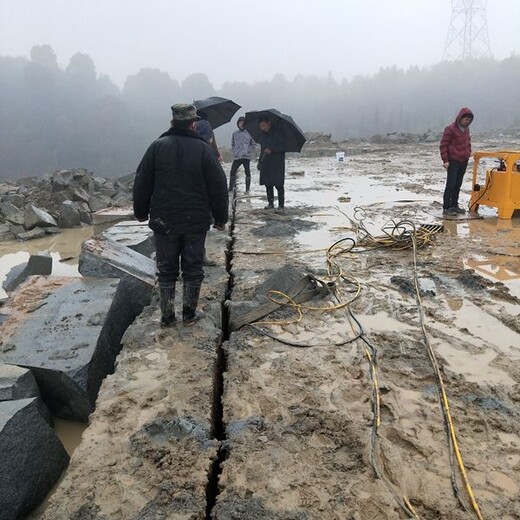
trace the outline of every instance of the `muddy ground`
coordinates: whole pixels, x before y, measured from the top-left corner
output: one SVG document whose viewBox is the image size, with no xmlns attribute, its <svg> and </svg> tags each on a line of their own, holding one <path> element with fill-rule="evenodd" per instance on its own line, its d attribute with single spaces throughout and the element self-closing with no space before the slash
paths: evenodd
<svg viewBox="0 0 520 520">
<path fill-rule="evenodd" d="M 138 318 L 125 337 L 116 372 L 103 382 L 96 410 L 60 486 L 37 518 L 112 519 L 325 519 L 379 520 L 408 518 L 371 466 L 372 380 L 362 341 L 334 346 L 354 337 L 346 311 L 305 311 L 299 324 L 262 326 L 271 336 L 317 347 L 294 348 L 247 327 L 228 335 L 228 314 L 220 306 L 228 297 L 236 304 L 253 300 L 260 285 L 277 269 L 288 264 L 325 279 L 325 247 L 352 233 L 346 229 L 358 206 L 363 206 L 366 226 L 376 234 L 389 219 L 409 219 L 418 224 L 444 223 L 439 217 L 443 177 L 435 144 L 367 145 L 363 152 L 338 165 L 332 157 L 287 160 L 287 211 L 285 216 L 264 211 L 263 188 L 255 186 L 251 196 L 244 197 L 241 176 L 230 243 L 217 233 L 210 236 L 210 252 L 222 265 L 209 269 L 203 302 L 209 318 L 190 329 L 159 330 L 156 302 Z M 520 520 L 520 364 L 520 220 L 497 221 L 493 210 L 483 208 L 484 220 L 448 222 L 433 244 L 418 252 L 418 268 L 427 333 L 439 361 L 464 462 L 484 519 Z M 422 336 L 413 286 L 412 251 L 379 251 L 344 255 L 340 262 L 345 272 L 360 280 L 361 294 L 351 307 L 377 351 L 378 386 L 381 393 L 380 455 L 386 475 L 399 496 L 406 496 L 420 519 L 468 519 L 477 517 L 461 508 L 451 488 L 449 451 L 435 377 Z M 270 318 L 288 321 L 295 313 L 282 311 Z M 506 148 L 515 144 L 488 142 L 481 145 Z M 223 266 L 228 248 L 230 280 Z M 320 306 L 331 304 L 328 298 L 315 303 Z"/>
</svg>

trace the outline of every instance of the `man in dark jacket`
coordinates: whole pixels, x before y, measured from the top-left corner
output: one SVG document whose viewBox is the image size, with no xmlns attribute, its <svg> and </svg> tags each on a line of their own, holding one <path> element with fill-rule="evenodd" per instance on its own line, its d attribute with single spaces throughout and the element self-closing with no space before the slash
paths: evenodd
<svg viewBox="0 0 520 520">
<path fill-rule="evenodd" d="M 232 139 L 231 143 L 233 155 L 233 161 L 230 172 L 229 191 L 232 191 L 236 184 L 238 169 L 242 166 L 244 167 L 245 175 L 245 190 L 247 194 L 250 190 L 251 183 L 250 160 L 255 148 L 255 142 L 249 133 L 245 128 L 245 117 L 239 117 L 237 124 L 238 129 L 232 135 Z"/>
<path fill-rule="evenodd" d="M 454 123 L 446 127 L 443 133 L 440 145 L 440 152 L 444 167 L 447 171 L 447 179 L 444 193 L 443 208 L 443 214 L 451 216 L 455 216 L 458 214 L 464 214 L 465 210 L 458 205 L 458 200 L 461 187 L 471 153 L 471 139 L 469 127 L 473 120 L 474 116 L 470 109 L 465 107 L 460 110 Z"/>
<path fill-rule="evenodd" d="M 280 212 L 284 212 L 285 198 L 284 186 L 285 178 L 285 149 L 283 136 L 272 123 L 269 118 L 264 117 L 259 120 L 259 127 L 262 132 L 261 145 L 261 152 L 259 164 L 260 170 L 260 185 L 265 185 L 268 203 L 265 209 L 274 209 L 274 188 L 276 187 L 278 198 L 278 207 Z"/>
<path fill-rule="evenodd" d="M 134 185 L 134 213 L 137 220 L 144 221 L 149 218 L 149 226 L 154 231 L 162 318 L 161 323 L 163 327 L 171 326 L 176 322 L 174 307 L 176 282 L 182 268 L 183 286 L 183 323 L 191 324 L 201 317 L 197 306 L 204 274 L 202 266 L 206 234 L 210 226 L 210 217 L 214 217 L 216 229 L 223 230 L 228 219 L 228 202 L 227 179 L 214 151 L 195 131 L 197 118 L 195 106 L 182 104 L 172 106 L 172 127 L 149 147 L 137 170 Z"/>
</svg>

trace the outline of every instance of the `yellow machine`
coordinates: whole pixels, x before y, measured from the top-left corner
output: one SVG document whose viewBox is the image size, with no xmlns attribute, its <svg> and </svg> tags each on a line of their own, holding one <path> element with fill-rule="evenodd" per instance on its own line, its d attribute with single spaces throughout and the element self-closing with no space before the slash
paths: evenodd
<svg viewBox="0 0 520 520">
<path fill-rule="evenodd" d="M 520 208 L 520 151 L 500 151 L 496 152 L 474 152 L 473 181 L 472 192 L 470 202 L 470 212 L 477 212 L 480 205 L 484 205 L 497 208 L 499 219 L 511 219 L 515 210 Z M 480 160 L 489 158 L 496 160 L 497 165 L 486 171 L 486 178 L 484 184 L 478 184 L 478 173 Z"/>
</svg>

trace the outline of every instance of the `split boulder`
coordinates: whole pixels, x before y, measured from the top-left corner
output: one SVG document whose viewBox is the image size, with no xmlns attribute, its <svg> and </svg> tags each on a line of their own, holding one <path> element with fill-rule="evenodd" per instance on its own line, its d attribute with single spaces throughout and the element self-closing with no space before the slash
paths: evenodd
<svg viewBox="0 0 520 520">
<path fill-rule="evenodd" d="M 29 368 L 37 382 L 44 400 L 55 417 L 87 423 L 89 415 L 93 410 L 99 388 L 104 377 L 113 371 L 115 359 L 120 350 L 121 337 L 135 317 L 135 312 L 119 280 L 107 279 L 70 278 L 62 280 L 62 285 L 42 294 L 41 301 L 20 318 L 22 324 L 4 341 L 10 348 L 2 354 L 2 362 Z"/>
<path fill-rule="evenodd" d="M 69 458 L 63 446 L 51 427 L 41 415 L 37 397 L 0 402 L 0 459 L 2 463 L 0 474 L 0 520 L 10 520 L 22 518 L 41 503 L 57 481 L 68 464 Z"/>
</svg>

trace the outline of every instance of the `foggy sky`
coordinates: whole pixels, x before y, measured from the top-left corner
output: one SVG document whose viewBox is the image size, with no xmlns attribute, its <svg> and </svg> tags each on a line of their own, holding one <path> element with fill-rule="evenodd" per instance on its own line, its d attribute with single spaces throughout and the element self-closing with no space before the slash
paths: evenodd
<svg viewBox="0 0 520 520">
<path fill-rule="evenodd" d="M 451 0 L 147 0 L 0 0 L 0 55 L 27 56 L 34 44 L 50 44 L 57 53 L 60 64 L 65 65 L 72 54 L 79 51 L 89 54 L 96 64 L 98 73 L 107 74 L 120 86 L 126 77 L 144 67 L 156 67 L 167 71 L 173 78 L 181 80 L 191 73 L 205 72 L 216 87 L 226 80 L 253 82 L 270 78 L 280 72 L 290 79 L 297 74 L 324 76 L 330 71 L 336 79 L 375 72 L 382 66 L 429 66 L 441 60 L 451 12 Z M 492 50 L 495 57 L 501 59 L 520 52 L 520 0 L 489 0 L 488 21 Z"/>
</svg>

